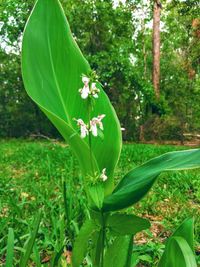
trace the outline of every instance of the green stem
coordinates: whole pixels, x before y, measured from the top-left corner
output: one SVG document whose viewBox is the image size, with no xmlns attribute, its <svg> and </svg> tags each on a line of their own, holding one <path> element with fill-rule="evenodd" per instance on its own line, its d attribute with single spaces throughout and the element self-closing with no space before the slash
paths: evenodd
<svg viewBox="0 0 200 267">
<path fill-rule="evenodd" d="M 89 136 L 88 134 L 89 142 L 90 157 L 91 167 L 92 172 L 93 176 L 95 174 L 93 162 L 92 147 L 92 138 L 91 138 L 92 136 L 90 130 L 89 132 Z M 91 103 L 91 99 L 89 97 L 88 102 L 88 124 L 90 124 L 91 116 L 91 111 L 92 107 Z"/>
<path fill-rule="evenodd" d="M 91 136 L 92 138 L 90 131 L 89 133 L 89 144 L 90 156 L 90 160 L 91 164 L 92 174 L 94 174 L 94 167 L 93 162 L 92 147 L 92 140 Z"/>
<path fill-rule="evenodd" d="M 102 235 L 101 242 L 102 240 L 101 247 L 101 254 L 100 267 L 103 267 L 104 265 L 104 252 L 105 238 L 105 230 L 104 219 L 104 215 L 102 212 L 102 231 L 101 229 L 102 233 Z"/>
<path fill-rule="evenodd" d="M 103 267 L 104 265 L 104 247 L 105 235 L 105 231 L 103 227 L 102 232 L 102 240 L 101 255 L 101 265 L 99 266 Z"/>
</svg>

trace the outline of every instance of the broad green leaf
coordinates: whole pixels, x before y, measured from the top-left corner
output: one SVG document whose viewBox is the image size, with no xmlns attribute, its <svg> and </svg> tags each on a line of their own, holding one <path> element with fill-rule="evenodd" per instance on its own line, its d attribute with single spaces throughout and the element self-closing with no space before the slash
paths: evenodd
<svg viewBox="0 0 200 267">
<path fill-rule="evenodd" d="M 102 183 L 100 184 L 99 184 L 92 186 L 89 188 L 88 189 L 88 193 L 90 201 L 90 206 L 93 208 L 98 208 L 100 210 L 102 208 L 104 197 L 104 188 Z"/>
<path fill-rule="evenodd" d="M 129 245 L 127 253 L 126 263 L 125 266 L 128 267 L 133 267 L 134 262 L 132 261 L 134 260 L 133 255 L 133 235 L 132 235 L 130 236 L 129 237 Z"/>
<path fill-rule="evenodd" d="M 23 253 L 21 257 L 19 266 L 22 267 L 26 267 L 28 263 L 28 261 L 30 257 L 34 244 L 38 231 L 41 219 L 41 212 L 39 212 L 39 213 L 36 217 L 33 224 L 33 229 L 27 243 L 25 244 L 24 249 L 25 252 Z"/>
<path fill-rule="evenodd" d="M 99 226 L 102 227 L 100 226 L 104 225 L 107 220 L 107 219 L 109 215 L 109 213 L 102 213 L 102 211 L 100 211 L 93 209 L 89 209 L 90 216 L 93 221 Z"/>
<path fill-rule="evenodd" d="M 75 241 L 73 250 L 72 259 L 73 267 L 79 267 L 83 260 L 86 255 L 89 243 L 88 244 L 89 240 L 94 233 L 99 230 L 98 226 L 91 220 L 87 220 L 83 225 Z"/>
<path fill-rule="evenodd" d="M 99 98 L 95 102 L 94 108 L 91 113 L 91 118 L 101 114 L 107 115 L 103 120 L 104 128 L 104 138 L 96 137 L 92 137 L 91 144 L 93 153 L 90 153 L 88 138 L 82 139 L 80 137 L 79 130 L 74 119 L 82 118 L 84 122 L 88 122 L 88 116 L 87 111 L 88 105 L 88 101 L 81 98 L 78 90 L 84 86 L 81 79 L 82 74 L 88 75 L 91 70 L 89 65 L 79 49 L 72 35 L 67 21 L 62 8 L 58 0 L 38 0 L 27 23 L 23 37 L 22 54 L 22 71 L 25 87 L 27 92 L 34 102 L 39 106 L 60 132 L 72 148 L 79 160 L 81 168 L 84 174 L 93 174 L 105 168 L 109 178 L 106 183 L 108 191 L 112 190 L 113 178 L 113 171 L 118 160 L 121 148 L 121 132 L 119 122 L 112 106 L 107 96 L 102 89 L 100 83 L 96 84 L 100 90 Z"/>
<path fill-rule="evenodd" d="M 109 216 L 107 220 L 106 225 L 111 231 L 113 233 L 116 235 L 135 235 L 136 233 L 146 229 L 150 227 L 150 224 L 148 220 L 146 219 L 144 219 L 134 215 L 120 214 L 114 214 L 110 216 Z"/>
<path fill-rule="evenodd" d="M 190 247 L 193 252 L 194 250 L 194 222 L 193 218 L 188 218 L 181 224 L 173 234 L 167 241 L 166 246 L 166 248 L 161 258 L 159 263 L 159 267 L 165 266 L 165 262 L 167 262 L 167 258 L 168 244 L 169 243 L 171 238 L 174 237 L 181 237 L 186 240 L 186 241 Z"/>
<path fill-rule="evenodd" d="M 113 211 L 122 209 L 132 205 L 140 200 L 151 188 L 157 178 L 161 172 L 166 171 L 171 171 L 189 169 L 200 168 L 200 149 L 192 149 L 194 150 L 189 150 L 173 152 L 170 152 L 155 158 L 136 168 L 129 172 L 120 182 L 115 189 L 113 193 L 105 198 L 103 209 L 105 211 Z"/>
<path fill-rule="evenodd" d="M 194 254 L 189 245 L 185 239 L 179 236 L 173 236 L 175 237 L 171 237 L 167 245 L 166 250 L 166 256 L 165 261 L 162 261 L 162 265 L 160 262 L 159 266 L 162 267 L 197 267 Z"/>
<path fill-rule="evenodd" d="M 8 237 L 7 246 L 6 261 L 5 267 L 11 267 L 13 266 L 14 254 L 14 232 L 12 228 L 9 228 Z"/>
<path fill-rule="evenodd" d="M 104 260 L 104 267 L 129 267 L 127 264 L 127 262 L 131 256 L 132 252 L 129 248 L 130 248 L 130 243 L 133 243 L 133 238 L 128 236 L 119 236 L 121 237 L 116 237 L 111 246 L 107 249 Z"/>
<path fill-rule="evenodd" d="M 192 250 L 194 250 L 194 219 L 192 218 L 187 218 L 177 229 L 172 236 L 174 237 L 175 236 L 179 236 L 184 238 L 187 242 Z"/>
<path fill-rule="evenodd" d="M 100 262 L 101 252 L 102 240 L 102 236 L 101 231 L 97 231 L 91 236 L 91 240 L 92 246 L 91 244 L 90 254 L 91 260 L 93 264 L 94 267 L 98 267 Z"/>
</svg>

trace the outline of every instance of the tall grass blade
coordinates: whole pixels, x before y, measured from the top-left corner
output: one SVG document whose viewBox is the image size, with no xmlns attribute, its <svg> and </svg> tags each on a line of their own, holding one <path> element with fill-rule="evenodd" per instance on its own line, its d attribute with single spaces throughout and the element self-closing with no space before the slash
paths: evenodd
<svg viewBox="0 0 200 267">
<path fill-rule="evenodd" d="M 26 267 L 28 263 L 28 261 L 30 257 L 34 244 L 38 231 L 41 219 L 41 213 L 40 211 L 38 215 L 37 215 L 35 220 L 33 224 L 33 230 L 30 236 L 30 237 L 24 247 L 24 253 L 21 257 L 19 266 L 22 267 Z"/>
<path fill-rule="evenodd" d="M 8 236 L 7 247 L 6 262 L 5 267 L 11 267 L 13 266 L 14 256 L 14 232 L 12 228 L 9 228 Z"/>
</svg>

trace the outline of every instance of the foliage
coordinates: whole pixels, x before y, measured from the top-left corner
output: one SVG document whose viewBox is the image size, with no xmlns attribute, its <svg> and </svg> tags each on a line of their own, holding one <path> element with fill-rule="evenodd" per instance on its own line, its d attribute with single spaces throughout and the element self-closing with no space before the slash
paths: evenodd
<svg viewBox="0 0 200 267">
<path fill-rule="evenodd" d="M 93 68 L 97 70 L 104 88 L 116 110 L 121 124 L 126 130 L 123 135 L 125 140 L 138 140 L 141 124 L 146 129 L 144 135 L 145 139 L 183 139 L 183 132 L 199 132 L 199 75 L 199 24 L 198 20 L 199 8 L 198 1 L 183 2 L 177 1 L 163 1 L 162 15 L 161 78 L 161 99 L 160 104 L 155 100 L 151 83 L 151 70 L 152 66 L 151 43 L 152 32 L 150 27 L 152 16 L 152 6 L 144 1 L 126 1 L 125 5 L 121 4 L 114 8 L 111 1 L 96 1 L 86 0 L 82 1 L 72 0 L 66 1 L 62 0 L 63 7 L 72 28 L 73 35 Z M 19 53 L 23 29 L 34 2 L 33 0 L 24 1 L 18 0 L 11 1 L 2 0 L 0 4 L 1 38 L 1 67 L 0 114 L 2 122 L 0 130 L 0 136 L 18 136 L 34 134 L 43 134 L 58 137 L 59 135 L 38 109 L 27 97 L 24 93 L 20 70 L 20 60 Z M 166 131 L 148 131 L 149 125 L 158 123 L 166 125 Z M 176 128 L 180 129 L 179 134 L 176 134 Z"/>
<path fill-rule="evenodd" d="M 200 113 L 198 102 L 200 101 L 199 96 L 199 91 L 196 86 L 199 84 L 199 68 L 198 64 L 199 56 L 199 44 L 200 40 L 197 36 L 198 28 L 198 21 L 197 16 L 198 12 L 198 6 L 194 0 L 192 4 L 186 2 L 180 3 L 177 1 L 172 1 L 166 8 L 167 12 L 165 16 L 166 26 L 166 30 L 163 34 L 163 55 L 161 64 L 162 68 L 161 72 L 165 73 L 165 77 L 161 81 L 165 94 L 165 98 L 169 106 L 169 115 L 174 116 L 178 119 L 183 133 L 186 132 L 194 131 L 194 126 L 197 132 L 199 129 L 199 125 L 196 119 Z M 197 18 L 197 26 L 194 25 Z M 180 33 L 177 39 L 177 31 Z"/>
<path fill-rule="evenodd" d="M 200 149 L 187 150 L 167 153 L 151 160 L 138 167 L 133 169 L 124 176 L 113 190 L 113 174 L 119 157 L 121 146 L 121 134 L 119 122 L 114 110 L 102 88 L 95 72 L 90 69 L 89 65 L 81 53 L 73 38 L 62 8 L 58 0 L 38 0 L 29 18 L 23 35 L 22 56 L 22 67 L 23 79 L 27 93 L 53 123 L 71 147 L 79 161 L 83 177 L 83 185 L 88 201 L 88 208 L 89 218 L 83 225 L 73 245 L 72 265 L 76 267 L 80 266 L 86 256 L 90 257 L 92 265 L 99 267 L 105 266 L 105 255 L 113 246 L 115 250 L 118 246 L 118 236 L 123 236 L 125 241 L 128 235 L 128 253 L 122 261 L 115 261 L 116 267 L 131 266 L 132 245 L 131 241 L 137 232 L 149 228 L 150 224 L 147 220 L 131 215 L 127 215 L 118 211 L 134 204 L 147 194 L 158 177 L 164 171 L 171 171 L 200 168 Z M 173 266 L 183 265 L 189 267 L 195 266 L 195 259 L 191 244 L 187 243 L 185 234 L 181 236 L 174 236 L 170 238 L 166 247 L 166 255 L 162 259 L 162 265 Z M 91 238 L 94 249 L 98 247 L 93 256 L 87 248 Z M 175 261 L 173 251 L 177 246 L 179 253 Z M 119 223 L 125 227 L 124 231 L 120 230 Z M 97 238 L 93 239 L 92 236 L 97 234 Z M 55 28 L 55 21 L 59 24 Z M 176 230 L 179 232 L 184 233 L 184 231 Z M 112 245 L 108 243 L 113 240 Z"/>
<path fill-rule="evenodd" d="M 1 263 L 3 263 L 5 258 L 6 244 L 7 239 L 8 227 L 13 228 L 15 237 L 15 258 L 14 265 L 16 266 L 19 261 L 21 251 L 17 247 L 23 248 L 24 245 L 32 229 L 32 222 L 39 207 L 42 211 L 42 220 L 39 231 L 38 240 L 34 245 L 31 255 L 32 261 L 37 262 L 38 257 L 42 260 L 50 254 L 52 260 L 64 246 L 70 247 L 86 214 L 86 202 L 83 193 L 81 182 L 81 178 L 77 168 L 77 161 L 72 157 L 71 152 L 66 145 L 52 144 L 48 142 L 41 143 L 27 142 L 21 141 L 1 142 L 0 148 L 1 152 L 0 166 L 1 164 L 0 179 L 1 196 L 0 201 L 1 218 L 0 223 L 1 227 L 0 236 L 0 255 Z M 65 211 L 63 197 L 63 181 L 67 180 L 67 198 L 72 202 L 68 201 L 67 216 Z M 37 161 L 38 166 L 34 165 Z M 41 164 L 38 164 L 41 160 Z"/>
<path fill-rule="evenodd" d="M 199 164 L 199 149 L 195 150 L 189 150 L 174 152 L 170 152 L 155 158 L 154 158 L 140 166 L 134 169 L 129 172 L 124 176 L 116 187 L 112 194 L 106 197 L 104 202 L 103 209 L 105 211 L 113 211 L 129 207 L 129 206 L 134 204 L 143 198 L 151 188 L 162 171 L 171 171 L 189 169 L 198 168 Z"/>
<path fill-rule="evenodd" d="M 69 27 L 63 16 L 60 15 L 62 11 L 60 6 L 52 1 L 44 4 L 39 0 L 35 7 L 34 11 L 27 24 L 23 39 L 22 60 L 22 71 L 25 85 L 29 95 L 38 105 L 41 109 L 54 124 L 75 152 L 79 160 L 83 173 L 93 176 L 104 168 L 106 168 L 108 176 L 112 177 L 115 166 L 118 160 L 121 147 L 121 135 L 120 126 L 115 113 L 107 97 L 101 88 L 100 84 L 97 85 L 100 90 L 100 95 L 97 103 L 91 111 L 89 116 L 96 117 L 100 114 L 106 114 L 105 125 L 109 125 L 104 132 L 103 140 L 100 141 L 96 138 L 83 140 L 77 133 L 76 119 L 80 118 L 84 121 L 88 120 L 87 108 L 89 103 L 83 101 L 79 95 L 77 88 L 81 88 L 81 75 L 85 74 L 88 76 L 90 72 L 90 68 L 72 38 Z M 36 39 L 32 30 L 35 27 L 42 29 L 39 36 Z M 89 148 L 90 141 L 93 148 L 92 155 Z M 59 25 L 53 27 L 55 19 Z M 108 159 L 106 154 L 114 155 Z M 47 10 L 47 14 L 44 18 L 44 10 Z M 109 178 L 108 183 L 112 184 Z M 34 50 L 31 54 L 32 47 Z M 35 67 L 37 65 L 37 72 Z M 37 53 L 41 50 L 40 54 Z M 42 49 L 40 48 L 45 45 Z"/>
<path fill-rule="evenodd" d="M 0 98 L 0 118 L 1 116 L 0 135 L 2 137 L 13 137 L 28 136 L 33 133 L 38 134 L 44 134 L 48 131 L 52 135 L 58 135 L 57 131 L 53 128 L 44 116 L 38 109 L 29 99 L 24 91 L 23 86 L 21 74 L 20 58 L 19 55 L 11 54 L 6 54 L 4 51 L 0 50 L 1 63 L 0 68 L 1 72 L 0 83 L 1 81 Z"/>
<path fill-rule="evenodd" d="M 29 259 L 31 255 L 33 247 L 35 242 L 36 236 L 38 232 L 39 226 L 41 219 L 41 213 L 39 213 L 36 218 L 33 224 L 33 229 L 31 234 L 30 235 L 30 236 L 25 243 L 24 247 L 20 249 L 22 250 L 20 259 L 19 264 L 20 267 L 24 267 L 28 265 Z M 7 247 L 6 254 L 6 261 L 5 265 L 6 267 L 10 267 L 13 266 L 15 259 L 14 253 L 15 247 L 15 243 L 14 232 L 13 228 L 9 228 L 8 237 Z"/>
<path fill-rule="evenodd" d="M 138 77 L 136 77 L 134 69 L 130 59 L 130 56 L 133 52 L 132 36 L 136 26 L 133 24 L 130 6 L 120 5 L 115 8 L 114 9 L 112 1 L 81 1 L 80 5 L 74 4 L 73 0 L 65 2 L 64 7 L 66 11 L 66 15 L 72 28 L 71 29 L 76 37 L 76 40 L 84 54 L 90 63 L 91 67 L 97 71 L 104 86 L 105 91 L 111 100 L 120 119 L 121 125 L 127 129 L 123 138 L 128 138 L 129 135 L 135 138 L 137 137 L 136 126 L 133 122 L 137 114 L 138 105 L 135 100 L 138 91 L 143 90 Z M 81 10 L 79 7 L 81 4 Z"/>
<path fill-rule="evenodd" d="M 25 241 L 31 231 L 31 226 L 34 220 L 36 210 L 40 207 L 42 210 L 42 218 L 36 242 L 31 255 L 31 262 L 37 262 L 35 255 L 40 251 L 40 259 L 43 263 L 42 266 L 48 265 L 52 257 L 64 246 L 63 251 L 70 248 L 71 242 L 83 223 L 86 212 L 86 200 L 83 193 L 81 183 L 81 179 L 76 159 L 73 156 L 69 148 L 66 144 L 47 141 L 23 140 L 14 140 L 6 141 L 0 140 L 0 192 L 1 196 L 0 201 L 0 229 L 0 265 L 5 263 L 6 248 L 8 228 L 13 228 L 15 238 L 15 258 L 14 265 L 16 266 L 20 256 L 20 252 L 16 248 L 23 247 Z M 141 201 L 131 208 L 130 212 L 150 219 L 152 226 L 151 231 L 144 231 L 143 234 L 136 235 L 133 255 L 137 254 L 137 262 L 142 265 L 152 267 L 159 259 L 163 250 L 162 242 L 185 218 L 194 216 L 195 220 L 195 232 L 198 233 L 200 228 L 198 201 L 200 194 L 200 185 L 199 172 L 195 170 L 178 173 L 168 172 L 163 174 L 147 196 Z M 167 152 L 185 148 L 186 147 L 142 145 L 133 144 L 124 144 L 121 156 L 117 169 L 117 177 L 121 178 L 124 172 L 129 170 L 133 165 L 137 166 L 150 159 Z M 69 206 L 69 221 L 62 221 L 65 216 L 65 211 L 63 197 L 63 187 L 62 180 L 67 180 L 67 196 L 71 201 L 71 210 Z M 200 240 L 198 235 L 195 235 L 195 250 L 198 251 L 199 244 Z M 65 233 L 64 228 L 67 232 L 68 239 L 64 238 Z"/>
<path fill-rule="evenodd" d="M 169 239 L 167 242 L 165 250 L 159 263 L 159 267 L 176 266 L 183 266 L 188 267 L 192 266 L 197 267 L 193 253 L 193 219 L 189 219 L 185 220 L 173 234 Z"/>
</svg>

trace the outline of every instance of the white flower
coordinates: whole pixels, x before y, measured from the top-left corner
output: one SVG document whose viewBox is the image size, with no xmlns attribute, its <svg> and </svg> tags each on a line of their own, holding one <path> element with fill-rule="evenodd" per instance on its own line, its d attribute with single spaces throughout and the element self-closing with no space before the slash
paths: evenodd
<svg viewBox="0 0 200 267">
<path fill-rule="evenodd" d="M 81 134 L 81 138 L 85 138 L 89 133 L 87 125 L 84 123 L 82 119 L 77 119 L 76 122 L 77 120 L 77 124 L 80 128 Z"/>
<path fill-rule="evenodd" d="M 106 174 L 106 169 L 105 167 L 102 171 L 101 175 L 100 176 L 100 180 L 101 178 L 103 182 L 107 180 L 108 178 Z"/>
<path fill-rule="evenodd" d="M 99 125 L 100 129 L 103 130 L 103 125 L 101 121 L 102 121 L 102 120 L 105 116 L 105 114 L 101 114 L 103 115 L 99 115 L 97 118 L 98 120 L 97 125 Z"/>
<path fill-rule="evenodd" d="M 81 95 L 81 98 L 86 99 L 88 96 L 90 92 L 89 86 L 87 85 L 86 85 L 81 89 L 79 91 Z"/>
<path fill-rule="evenodd" d="M 90 81 L 90 80 L 87 76 L 83 76 L 82 78 L 82 82 L 83 82 L 85 86 L 89 86 L 88 85 Z"/>
<path fill-rule="evenodd" d="M 91 85 L 91 89 L 92 91 L 98 89 L 96 87 L 96 83 L 92 83 Z"/>
<path fill-rule="evenodd" d="M 101 91 L 96 87 L 96 83 L 94 82 L 91 83 L 91 87 L 89 84 L 90 82 L 90 78 L 86 77 L 88 76 L 83 76 L 82 79 L 82 81 L 84 84 L 83 88 L 79 89 L 80 95 L 81 93 L 81 98 L 86 99 L 87 99 L 89 95 L 90 95 L 95 98 L 98 98 L 98 93 Z"/>
<path fill-rule="evenodd" d="M 92 83 L 91 86 L 91 93 L 94 98 L 98 98 L 98 93 L 101 91 L 96 87 L 96 83 Z"/>
<path fill-rule="evenodd" d="M 98 117 L 94 117 L 90 122 L 90 130 L 95 137 L 98 135 L 97 126 L 102 130 L 103 130 L 103 127 L 102 120 L 105 116 L 105 114 L 101 114 L 103 115 L 99 115 Z"/>
<path fill-rule="evenodd" d="M 94 117 L 90 122 L 90 130 L 92 133 L 94 137 L 95 135 L 95 138 L 98 134 L 97 129 L 97 125 Z"/>
<path fill-rule="evenodd" d="M 89 96 L 90 90 L 89 85 L 90 79 L 88 77 L 84 76 L 82 78 L 82 82 L 84 83 L 84 87 L 80 89 L 79 88 L 80 95 L 81 93 L 81 98 L 85 99 Z"/>
</svg>

